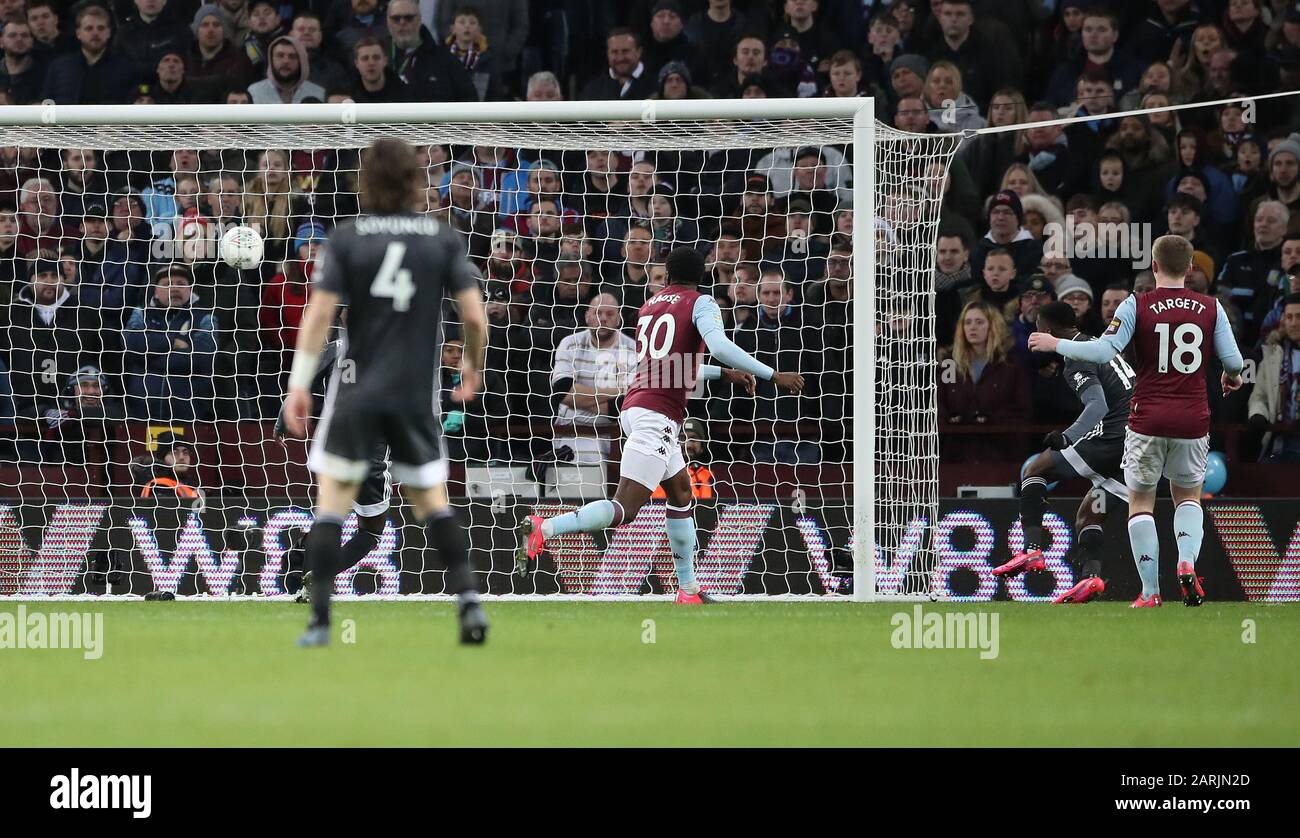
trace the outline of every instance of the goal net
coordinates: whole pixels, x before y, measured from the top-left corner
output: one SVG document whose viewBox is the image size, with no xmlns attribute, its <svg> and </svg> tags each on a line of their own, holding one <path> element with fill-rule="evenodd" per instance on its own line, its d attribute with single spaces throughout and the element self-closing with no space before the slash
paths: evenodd
<svg viewBox="0 0 1300 838">
<path fill-rule="evenodd" d="M 554 514 L 613 492 L 620 453 L 616 401 L 636 366 L 636 310 L 664 281 L 667 250 L 685 244 L 704 254 L 729 337 L 768 365 L 804 374 L 808 388 L 799 397 L 717 381 L 699 383 L 682 434 L 697 502 L 697 575 L 706 590 L 724 595 L 925 596 L 932 588 L 937 487 L 933 254 L 948 165 L 961 137 L 903 135 L 855 111 L 865 100 L 808 102 L 568 103 L 485 106 L 294 106 L 9 108 L 0 129 L 0 273 L 6 299 L 0 350 L 0 594 L 287 595 L 301 586 L 301 532 L 310 522 L 314 489 L 303 441 L 280 438 L 277 420 L 316 253 L 334 225 L 357 214 L 356 178 L 361 150 L 379 137 L 399 137 L 417 146 L 428 174 L 423 211 L 459 230 L 482 277 L 491 330 L 484 393 L 468 405 L 451 402 L 461 353 L 454 311 L 447 305 L 440 422 L 451 467 L 450 495 L 469 536 L 481 588 L 491 594 L 633 596 L 671 591 L 675 583 L 660 498 L 616 531 L 556 538 L 532 575 L 514 573 L 515 524 L 522 513 Z M 336 582 L 339 595 L 441 594 L 442 566 L 396 487 L 381 478 L 363 487 L 364 515 L 388 514 L 378 545 Z M 237 271 L 218 258 L 221 235 L 241 223 L 263 234 L 267 257 L 259 269 Z"/>
</svg>

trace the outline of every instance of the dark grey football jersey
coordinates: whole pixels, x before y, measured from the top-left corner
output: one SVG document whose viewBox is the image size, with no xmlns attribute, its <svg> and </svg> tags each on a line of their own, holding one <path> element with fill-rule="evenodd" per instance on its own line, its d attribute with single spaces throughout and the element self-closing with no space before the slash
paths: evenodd
<svg viewBox="0 0 1300 838">
<path fill-rule="evenodd" d="M 1136 376 L 1135 372 L 1122 355 L 1116 355 L 1109 363 L 1100 364 L 1070 359 L 1065 359 L 1064 376 L 1077 396 L 1094 383 L 1101 384 L 1106 400 L 1107 412 L 1098 426 L 1088 431 L 1087 438 L 1098 438 L 1111 439 L 1124 437 L 1129 413 L 1129 404 Z M 1075 340 L 1096 340 L 1090 336 L 1079 334 Z"/>
<path fill-rule="evenodd" d="M 334 228 L 319 255 L 312 279 L 318 288 L 339 294 L 347 307 L 344 362 L 336 367 L 335 379 L 339 403 L 363 404 L 372 409 L 436 409 L 443 334 L 443 297 L 479 287 L 458 234 L 449 225 L 423 215 L 405 214 L 364 216 Z"/>
</svg>

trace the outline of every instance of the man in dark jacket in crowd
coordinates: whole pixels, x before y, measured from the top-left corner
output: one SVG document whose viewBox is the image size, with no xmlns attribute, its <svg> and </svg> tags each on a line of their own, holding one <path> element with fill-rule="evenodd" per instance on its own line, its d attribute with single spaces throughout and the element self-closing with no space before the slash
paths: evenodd
<svg viewBox="0 0 1300 838">
<path fill-rule="evenodd" d="M 134 417 L 188 421 L 211 418 L 212 377 L 216 348 L 217 321 L 212 311 L 199 307 L 202 302 L 192 290 L 193 272 L 181 262 L 161 267 L 155 274 L 155 289 L 147 305 L 136 308 L 126 326 L 127 388 L 133 399 L 129 407 Z"/>
<path fill-rule="evenodd" d="M 134 0 L 135 13 L 122 23 L 116 34 L 113 44 L 115 50 L 135 65 L 138 74 L 145 75 L 152 73 L 161 57 L 167 52 L 174 51 L 183 56 L 188 52 L 192 36 L 189 28 L 184 21 L 170 19 L 164 12 L 169 3 L 177 3 L 181 0 Z"/>
<path fill-rule="evenodd" d="M 10 21 L 3 24 L 2 44 L 3 48 L 3 58 L 0 62 L 0 86 L 8 90 L 11 103 L 19 105 L 36 103 L 45 77 L 47 60 L 45 56 L 35 51 L 30 27 L 24 22 Z"/>
<path fill-rule="evenodd" d="M 605 39 L 607 63 L 606 71 L 595 76 L 583 87 L 580 98 L 584 100 L 644 100 L 654 94 L 656 86 L 655 78 L 642 61 L 642 48 L 637 34 L 629 28 L 616 28 L 609 31 Z"/>
<path fill-rule="evenodd" d="M 0 344 L 7 353 L 15 409 L 19 416 L 38 418 L 57 408 L 60 389 L 68 377 L 85 362 L 95 361 L 99 345 L 98 324 L 93 312 L 80 304 L 75 288 L 66 288 L 56 255 L 50 251 L 39 251 L 31 264 L 29 284 L 20 291 L 5 313 L 3 333 L 0 337 Z"/>
<path fill-rule="evenodd" d="M 76 52 L 59 56 L 52 61 L 47 72 L 41 97 L 59 104 L 119 104 L 125 101 L 129 92 L 141 73 L 133 62 L 110 48 L 111 22 L 108 12 L 100 5 L 87 5 L 77 12 L 75 33 L 80 47 Z"/>
<path fill-rule="evenodd" d="M 478 101 L 479 97 L 470 74 L 460 62 L 421 25 L 418 5 L 412 0 L 390 0 L 387 11 L 387 30 L 391 38 L 389 64 L 400 80 L 409 86 L 413 101 L 448 101 L 469 102 Z"/>
</svg>

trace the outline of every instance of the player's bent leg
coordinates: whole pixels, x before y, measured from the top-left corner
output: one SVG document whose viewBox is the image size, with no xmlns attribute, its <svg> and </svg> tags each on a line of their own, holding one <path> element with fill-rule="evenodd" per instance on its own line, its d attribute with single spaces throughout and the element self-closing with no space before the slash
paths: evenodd
<svg viewBox="0 0 1300 838">
<path fill-rule="evenodd" d="M 1100 575 L 1102 549 L 1104 541 L 1102 525 L 1104 518 L 1105 491 L 1099 488 L 1095 488 L 1082 499 L 1075 521 L 1081 568 L 1079 582 L 1053 600 L 1058 604 L 1080 604 L 1090 601 L 1104 592 L 1105 584 Z"/>
<path fill-rule="evenodd" d="M 1195 567 L 1203 539 L 1204 512 L 1200 501 L 1201 485 L 1186 488 L 1171 482 L 1171 491 L 1175 504 L 1173 522 L 1178 552 L 1177 574 L 1185 606 L 1198 607 L 1204 600 L 1204 591 L 1201 578 L 1197 575 Z"/>
<path fill-rule="evenodd" d="M 1030 462 L 1021 483 L 1020 512 L 1024 542 L 1024 549 L 1012 557 L 1010 561 L 995 568 L 992 573 L 996 576 L 1014 576 L 1026 571 L 1040 571 L 1045 568 L 1045 559 L 1041 549 L 1044 539 L 1042 519 L 1046 509 L 1047 477 L 1053 473 L 1054 465 L 1051 451 L 1043 451 Z"/>
</svg>

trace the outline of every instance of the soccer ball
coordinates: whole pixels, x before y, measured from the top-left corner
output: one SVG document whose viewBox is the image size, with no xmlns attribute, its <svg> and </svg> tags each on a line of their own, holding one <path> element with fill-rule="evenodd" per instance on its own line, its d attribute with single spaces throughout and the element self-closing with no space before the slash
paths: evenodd
<svg viewBox="0 0 1300 838">
<path fill-rule="evenodd" d="M 220 257 L 230 266 L 240 270 L 245 270 L 258 267 L 262 263 L 264 252 L 264 245 L 261 235 L 254 229 L 247 226 L 236 226 L 227 231 L 222 237 L 220 245 Z"/>
</svg>

